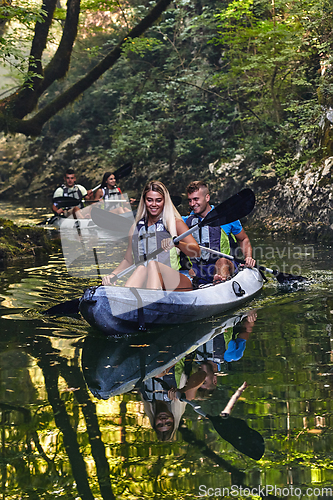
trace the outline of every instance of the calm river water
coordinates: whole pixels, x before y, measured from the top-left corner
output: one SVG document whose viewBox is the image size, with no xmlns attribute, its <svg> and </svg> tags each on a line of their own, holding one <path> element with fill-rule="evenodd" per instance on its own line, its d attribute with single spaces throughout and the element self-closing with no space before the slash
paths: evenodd
<svg viewBox="0 0 333 500">
<path fill-rule="evenodd" d="M 259 263 L 309 277 L 311 281 L 299 288 L 281 289 L 269 274 L 262 293 L 240 310 L 190 325 L 162 329 L 121 339 L 105 338 L 92 329 L 79 315 L 68 317 L 46 317 L 42 312 L 52 305 L 80 296 L 84 288 L 99 281 L 69 275 L 61 253 L 43 261 L 27 260 L 16 261 L 0 268 L 0 331 L 1 499 L 109 499 L 288 498 L 323 499 L 333 494 L 333 411 L 332 402 L 333 366 L 333 321 L 332 248 L 304 242 L 267 238 L 249 232 Z M 214 428 L 212 422 L 199 416 L 189 404 L 177 405 L 179 425 L 170 441 L 160 441 L 150 422 L 151 403 L 142 400 L 151 397 L 147 381 L 144 392 L 139 379 L 147 379 L 175 363 L 179 367 L 184 356 L 188 354 L 183 370 L 194 367 L 192 345 L 204 352 L 203 342 L 214 334 L 222 350 L 234 345 L 237 361 L 222 362 L 219 367 L 216 389 L 209 395 L 201 395 L 200 406 L 211 415 L 219 415 L 234 392 L 245 381 L 249 384 L 232 410 L 232 427 L 225 427 L 223 438 Z M 265 452 L 260 460 L 251 459 L 253 440 L 244 422 L 264 438 Z M 42 220 L 42 213 L 32 209 L 23 209 L 19 220 Z M 245 440 L 245 452 L 238 451 L 232 444 L 240 433 Z M 10 217 L 12 206 L 0 203 L 0 217 Z M 138 388 L 126 393 L 136 382 Z"/>
</svg>

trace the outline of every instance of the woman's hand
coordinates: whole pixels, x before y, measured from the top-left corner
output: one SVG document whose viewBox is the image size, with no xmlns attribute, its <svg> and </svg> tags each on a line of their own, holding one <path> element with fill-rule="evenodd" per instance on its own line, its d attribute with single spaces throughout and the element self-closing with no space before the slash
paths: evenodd
<svg viewBox="0 0 333 500">
<path fill-rule="evenodd" d="M 116 275 L 113 273 L 109 274 L 111 275 L 107 275 L 102 278 L 102 285 L 107 286 L 113 285 L 117 281 L 111 281 Z"/>
<path fill-rule="evenodd" d="M 172 238 L 166 238 L 161 241 L 161 246 L 164 251 L 169 251 L 174 245 Z"/>
</svg>

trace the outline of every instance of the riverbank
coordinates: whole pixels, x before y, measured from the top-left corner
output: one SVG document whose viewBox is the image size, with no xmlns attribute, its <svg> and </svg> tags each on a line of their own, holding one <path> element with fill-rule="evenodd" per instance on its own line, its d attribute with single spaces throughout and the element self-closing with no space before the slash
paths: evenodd
<svg viewBox="0 0 333 500">
<path fill-rule="evenodd" d="M 0 218 L 0 261 L 6 261 L 18 258 L 33 257 L 38 256 L 43 254 L 48 255 L 57 252 L 61 247 L 59 238 L 51 238 L 48 232 L 43 228 L 25 225 L 19 226 L 15 224 L 11 221 L 6 219 Z"/>
<path fill-rule="evenodd" d="M 130 175 L 120 181 L 121 189 L 130 196 L 138 199 L 146 181 L 153 178 L 161 180 L 168 188 L 171 194 L 181 196 L 183 202 L 178 208 L 183 215 L 188 212 L 186 187 L 191 180 L 201 179 L 208 183 L 212 202 L 217 205 L 245 187 L 251 188 L 256 196 L 256 206 L 250 217 L 246 220 L 245 227 L 268 234 L 295 236 L 312 242 L 333 243 L 333 192 L 332 188 L 333 170 L 333 156 L 318 161 L 312 160 L 288 177 L 278 177 L 275 156 L 267 155 L 269 163 L 256 170 L 244 157 L 237 155 L 232 161 L 224 162 L 220 159 L 210 165 L 203 160 L 199 168 L 184 166 L 171 170 L 163 161 L 144 165 L 133 161 L 133 169 Z M 62 181 L 64 165 L 75 167 L 78 181 L 87 187 L 95 186 L 101 181 L 104 171 L 115 169 L 105 161 L 101 161 L 94 155 L 88 153 L 85 144 L 89 139 L 83 135 L 77 134 L 59 143 L 55 139 L 54 152 L 48 142 L 40 140 L 30 141 L 25 139 L 10 152 L 11 162 L 8 155 L 2 159 L 7 173 L 0 190 L 1 199 L 19 203 L 23 206 L 32 202 L 40 207 L 49 205 L 54 190 Z M 6 148 L 0 140 L 0 148 Z"/>
<path fill-rule="evenodd" d="M 325 243 L 333 243 L 333 191 L 332 187 L 333 169 L 333 157 L 329 157 L 319 165 L 311 163 L 299 170 L 292 176 L 282 181 L 277 181 L 273 186 L 261 188 L 253 183 L 249 183 L 256 194 L 256 207 L 252 214 L 249 223 L 250 227 L 259 228 L 267 234 L 275 233 L 302 238 L 307 241 Z"/>
</svg>

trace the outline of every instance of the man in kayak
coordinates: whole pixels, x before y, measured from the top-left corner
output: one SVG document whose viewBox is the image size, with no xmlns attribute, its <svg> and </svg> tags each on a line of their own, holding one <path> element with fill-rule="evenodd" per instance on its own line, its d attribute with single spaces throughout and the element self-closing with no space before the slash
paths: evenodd
<svg viewBox="0 0 333 500">
<path fill-rule="evenodd" d="M 93 194 L 92 190 L 87 191 L 85 187 L 79 184 L 76 184 L 76 178 L 75 173 L 73 169 L 69 169 L 65 172 L 64 179 L 64 183 L 59 187 L 55 191 L 53 195 L 53 200 L 57 198 L 66 198 L 79 200 L 77 206 L 73 206 L 69 203 L 68 208 L 62 204 L 62 206 L 58 206 L 60 202 L 54 201 L 53 202 L 52 209 L 55 214 L 63 217 L 67 217 L 70 215 L 74 215 L 75 219 L 78 215 L 78 211 L 84 207 L 83 201 L 91 198 Z"/>
<path fill-rule="evenodd" d="M 252 257 L 252 247 L 250 241 L 239 220 L 219 227 L 210 227 L 206 226 L 194 232 L 193 236 L 200 245 L 226 254 L 230 254 L 229 234 L 234 236 L 243 253 L 247 267 L 255 267 L 255 261 Z M 234 273 L 235 269 L 233 261 L 215 256 L 210 252 L 202 250 L 200 258 L 191 258 L 192 267 L 189 272 L 190 275 L 195 276 L 197 284 L 204 284 L 215 282 L 224 281 Z M 202 181 L 193 181 L 187 187 L 187 193 L 189 205 L 192 211 L 188 217 L 183 218 L 189 228 L 193 226 L 203 219 L 214 207 L 210 202 L 209 190 L 207 184 Z"/>
</svg>

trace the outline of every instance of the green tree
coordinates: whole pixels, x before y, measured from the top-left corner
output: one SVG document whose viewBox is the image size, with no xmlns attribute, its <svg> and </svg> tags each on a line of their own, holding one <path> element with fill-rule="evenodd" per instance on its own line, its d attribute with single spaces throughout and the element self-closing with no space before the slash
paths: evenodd
<svg viewBox="0 0 333 500">
<path fill-rule="evenodd" d="M 21 15 L 24 22 L 29 20 L 29 25 L 33 24 L 33 33 L 29 56 L 26 60 L 25 74 L 23 84 L 14 92 L 0 101 L 0 130 L 13 133 L 20 132 L 26 135 L 38 136 L 43 126 L 49 119 L 76 99 L 118 61 L 122 52 L 122 46 L 128 38 L 134 39 L 141 36 L 159 17 L 168 6 L 171 0 L 160 0 L 150 11 L 146 9 L 139 21 L 130 18 L 126 27 L 117 43 L 96 65 L 76 82 L 70 86 L 41 109 L 35 112 L 37 106 L 41 98 L 55 81 L 63 79 L 67 74 L 70 64 L 74 43 L 77 35 L 81 5 L 79 0 L 68 0 L 65 16 L 62 9 L 56 9 L 57 0 L 44 0 L 42 8 L 33 12 L 35 18 L 29 19 L 30 11 L 28 7 L 13 7 L 13 13 L 8 17 L 9 6 L 3 6 L 1 10 L 3 18 L 8 19 L 13 23 Z M 48 47 L 53 25 L 58 16 L 62 21 L 62 32 L 56 49 L 53 55 L 47 63 L 43 64 L 43 55 Z M 3 38 L 3 44 L 8 51 L 8 55 L 14 55 L 7 42 Z M 114 11 L 115 6 L 112 2 L 110 6 Z M 96 9 L 96 4 L 91 3 Z"/>
<path fill-rule="evenodd" d="M 223 69 L 215 77 L 217 88 L 234 100 L 238 112 L 236 137 L 240 148 L 245 148 L 250 158 L 264 162 L 262 152 L 272 147 L 277 174 L 283 174 L 307 160 L 320 150 L 321 142 L 320 122 L 322 111 L 318 97 L 318 88 L 324 84 L 320 72 L 321 64 L 330 51 L 331 40 L 329 35 L 332 18 L 332 2 L 324 0 L 317 2 L 310 0 L 287 3 L 279 1 L 253 0 L 242 1 L 234 0 L 217 15 L 218 25 L 218 35 L 214 41 L 221 49 L 221 54 L 224 62 Z"/>
</svg>

